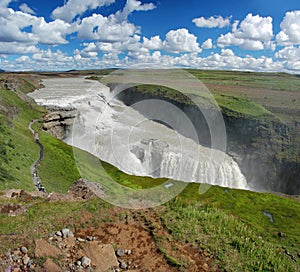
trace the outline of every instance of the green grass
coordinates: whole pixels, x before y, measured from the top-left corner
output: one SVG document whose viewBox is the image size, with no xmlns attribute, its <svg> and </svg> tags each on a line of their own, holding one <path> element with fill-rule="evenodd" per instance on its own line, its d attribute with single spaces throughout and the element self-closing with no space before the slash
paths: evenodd
<svg viewBox="0 0 300 272">
<path fill-rule="evenodd" d="M 167 206 L 161 217 L 164 224 L 170 233 L 173 239 L 182 243 L 190 243 L 198 245 L 200 248 L 207 249 L 213 254 L 218 265 L 227 271 L 295 271 L 300 267 L 295 263 L 289 259 L 277 245 L 267 240 L 266 237 L 260 235 L 257 231 L 234 216 L 212 206 L 200 204 L 187 205 L 179 201 L 171 201 Z"/>
<path fill-rule="evenodd" d="M 280 197 L 270 193 L 259 193 L 248 191 L 229 189 L 218 187 L 211 187 L 209 191 L 204 194 L 196 196 L 198 195 L 196 193 L 198 189 L 195 184 L 190 184 L 182 194 L 182 199 L 188 203 L 196 203 L 199 201 L 205 204 L 214 206 L 238 217 L 241 221 L 246 223 L 273 242 L 289 248 L 292 252 L 293 251 L 300 247 L 300 202 L 288 198 Z M 269 218 L 264 215 L 264 210 L 272 214 L 274 222 L 270 222 Z M 287 236 L 282 240 L 277 234 L 281 232 Z"/>
<path fill-rule="evenodd" d="M 237 97 L 239 96 L 225 95 L 215 95 L 215 98 L 219 106 L 221 107 L 222 111 L 226 113 L 226 115 L 230 116 L 231 115 L 235 116 L 239 116 L 251 118 L 255 118 L 272 117 L 272 113 L 266 109 L 262 106 L 247 98 Z"/>
<path fill-rule="evenodd" d="M 267 119 L 273 119 L 273 114 L 262 106 L 252 100 L 248 98 L 232 95 L 214 94 L 214 98 L 217 104 L 215 104 L 209 95 L 204 93 L 198 94 L 191 93 L 186 95 L 175 90 L 165 87 L 161 86 L 149 85 L 140 85 L 130 89 L 131 92 L 135 92 L 139 93 L 148 94 L 155 97 L 163 98 L 174 103 L 179 103 L 184 107 L 187 105 L 193 105 L 194 101 L 200 106 L 205 108 L 209 108 L 216 109 L 218 106 L 225 115 L 232 116 L 248 118 Z"/>
<path fill-rule="evenodd" d="M 248 87 L 268 89 L 279 90 L 300 91 L 300 80 L 299 76 L 282 73 L 275 73 L 249 72 L 227 71 L 200 70 L 199 70 L 190 69 L 186 70 L 196 77 L 201 80 L 205 83 L 211 84 L 236 85 Z"/>
<path fill-rule="evenodd" d="M 29 169 L 32 164 L 36 159 L 38 155 L 38 146 L 34 143 L 32 134 L 28 129 L 28 124 L 31 119 L 39 118 L 44 113 L 44 109 L 33 104 L 30 104 L 21 100 L 17 94 L 0 87 L 0 96 L 1 98 L 0 103 L 2 107 L 0 122 L 0 126 L 1 134 L 0 133 L 1 167 L 2 171 L 0 182 L 0 189 L 11 188 L 33 189 L 33 185 L 31 179 L 31 175 Z"/>
<path fill-rule="evenodd" d="M 78 179 L 81 177 L 76 166 L 73 155 L 73 151 L 72 147 L 44 132 L 40 132 L 40 140 L 44 147 L 44 158 L 41 163 L 38 169 L 39 174 L 46 189 L 50 192 L 54 191 L 57 192 L 66 193 L 71 185 Z"/>
</svg>

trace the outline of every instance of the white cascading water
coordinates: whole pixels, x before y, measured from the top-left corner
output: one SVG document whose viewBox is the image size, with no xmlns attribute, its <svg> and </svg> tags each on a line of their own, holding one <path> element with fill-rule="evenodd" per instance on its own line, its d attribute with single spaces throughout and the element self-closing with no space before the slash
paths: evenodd
<svg viewBox="0 0 300 272">
<path fill-rule="evenodd" d="M 78 115 L 74 123 L 72 135 L 68 135 L 65 140 L 69 144 L 85 150 L 101 159 L 110 163 L 126 173 L 142 176 L 164 177 L 182 181 L 213 184 L 231 188 L 248 189 L 246 178 L 241 172 L 237 164 L 231 157 L 220 151 L 214 150 L 214 156 L 223 157 L 221 165 L 211 157 L 211 149 L 197 144 L 192 140 L 176 133 L 175 131 L 162 124 L 147 119 L 137 111 L 117 100 L 110 100 L 111 94 L 109 88 L 96 81 L 87 80 L 83 78 L 53 78 L 43 80 L 44 88 L 37 90 L 29 95 L 39 104 L 45 106 L 73 107 L 78 110 Z"/>
</svg>

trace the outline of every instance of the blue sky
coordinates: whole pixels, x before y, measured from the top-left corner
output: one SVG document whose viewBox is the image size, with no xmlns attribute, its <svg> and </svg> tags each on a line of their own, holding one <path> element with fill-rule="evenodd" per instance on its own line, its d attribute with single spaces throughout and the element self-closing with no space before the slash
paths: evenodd
<svg viewBox="0 0 300 272">
<path fill-rule="evenodd" d="M 211 69 L 262 71 L 280 71 L 300 74 L 300 4 L 298 0 L 253 0 L 249 1 L 237 0 L 212 0 L 208 1 L 196 0 L 140 0 L 54 0 L 48 1 L 24 0 L 0 0 L 0 69 L 13 71 L 22 70 L 48 70 L 97 69 L 112 67 L 127 67 L 137 64 L 148 64 Z"/>
</svg>

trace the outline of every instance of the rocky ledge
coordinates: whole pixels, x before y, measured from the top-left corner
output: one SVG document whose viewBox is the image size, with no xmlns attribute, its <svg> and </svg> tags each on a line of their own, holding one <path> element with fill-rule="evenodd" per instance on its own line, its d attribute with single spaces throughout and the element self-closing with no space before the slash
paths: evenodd
<svg viewBox="0 0 300 272">
<path fill-rule="evenodd" d="M 47 108 L 48 113 L 44 118 L 44 120 L 43 129 L 50 134 L 57 138 L 61 140 L 63 140 L 68 133 L 70 132 L 70 127 L 72 126 L 76 113 L 76 109 L 72 108 L 63 108 L 54 107 L 50 108 Z"/>
</svg>

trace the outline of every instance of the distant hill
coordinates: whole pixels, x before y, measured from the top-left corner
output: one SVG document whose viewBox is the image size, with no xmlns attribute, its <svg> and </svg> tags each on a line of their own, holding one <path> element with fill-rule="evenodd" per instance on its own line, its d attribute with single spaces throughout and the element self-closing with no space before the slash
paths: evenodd
<svg viewBox="0 0 300 272">
<path fill-rule="evenodd" d="M 0 73 L 4 73 L 6 71 L 1 69 L 0 68 Z"/>
</svg>

